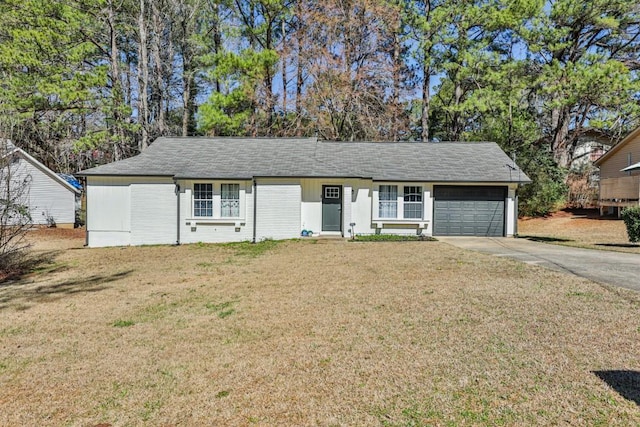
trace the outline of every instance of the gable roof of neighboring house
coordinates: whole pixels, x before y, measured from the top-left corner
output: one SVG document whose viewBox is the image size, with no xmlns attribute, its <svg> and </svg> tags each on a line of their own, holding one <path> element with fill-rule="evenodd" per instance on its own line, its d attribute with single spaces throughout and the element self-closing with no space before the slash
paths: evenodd
<svg viewBox="0 0 640 427">
<path fill-rule="evenodd" d="M 76 188 L 64 179 L 22 149 L 16 146 L 9 140 L 0 141 L 0 158 L 3 159 L 13 155 L 17 155 L 21 157 L 48 176 L 53 180 L 57 182 L 62 186 L 77 194 L 80 194 L 81 190 Z"/>
<path fill-rule="evenodd" d="M 597 166 L 599 166 L 608 159 L 611 158 L 614 154 L 631 141 L 635 139 L 636 137 L 640 136 L 640 126 L 627 135 L 624 139 L 622 139 L 619 143 L 615 145 L 606 153 L 593 163 Z"/>
<path fill-rule="evenodd" d="M 377 181 L 502 182 L 526 183 L 531 181 L 496 144 L 488 142 L 468 143 L 457 142 L 437 143 L 407 142 L 403 143 L 339 142 L 319 141 L 314 138 L 199 138 L 195 137 L 177 138 L 161 137 L 142 153 L 134 157 L 83 171 L 77 174 L 81 176 L 164 176 L 179 179 L 251 179 L 255 177 L 313 177 L 370 178 Z"/>
</svg>

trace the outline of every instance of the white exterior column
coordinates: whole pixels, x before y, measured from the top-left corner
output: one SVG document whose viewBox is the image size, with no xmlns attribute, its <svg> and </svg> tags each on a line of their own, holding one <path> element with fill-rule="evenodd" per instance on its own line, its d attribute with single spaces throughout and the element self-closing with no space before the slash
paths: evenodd
<svg viewBox="0 0 640 427">
<path fill-rule="evenodd" d="M 509 186 L 508 190 L 506 202 L 506 218 L 505 216 L 506 224 L 506 236 L 513 236 L 515 232 L 515 224 L 517 220 L 515 216 L 515 197 L 516 187 Z"/>
<path fill-rule="evenodd" d="M 351 228 L 350 224 L 352 223 L 352 186 L 346 183 L 343 187 L 342 213 L 343 223 L 342 229 L 343 231 L 343 236 L 347 237 L 351 235 L 349 231 Z"/>
</svg>

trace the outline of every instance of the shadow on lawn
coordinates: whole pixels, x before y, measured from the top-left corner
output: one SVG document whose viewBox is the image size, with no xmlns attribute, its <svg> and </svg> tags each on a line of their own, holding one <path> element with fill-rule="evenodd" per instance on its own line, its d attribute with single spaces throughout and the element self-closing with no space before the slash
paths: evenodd
<svg viewBox="0 0 640 427">
<path fill-rule="evenodd" d="M 636 405 L 640 406 L 640 372 L 627 370 L 613 370 L 609 371 L 593 371 L 593 373 L 617 392 L 626 399 L 636 403 Z"/>
<path fill-rule="evenodd" d="M 523 235 L 519 235 L 518 237 L 532 241 L 539 242 L 571 242 L 574 240 L 570 239 L 560 238 L 556 237 L 536 236 Z"/>
<path fill-rule="evenodd" d="M 597 243 L 594 245 L 598 246 L 611 247 L 632 248 L 636 248 L 640 247 L 640 244 L 628 243 Z"/>
<path fill-rule="evenodd" d="M 36 254 L 28 253 L 12 258 L 8 258 L 9 267 L 3 268 L 0 272 L 0 290 L 4 286 L 8 284 L 16 283 L 31 275 L 45 272 L 55 272 L 65 270 L 65 266 L 55 264 L 54 260 L 62 251 L 48 251 L 46 252 L 40 252 Z"/>
<path fill-rule="evenodd" d="M 35 287 L 18 281 L 6 286 L 0 287 L 0 310 L 14 304 L 16 309 L 23 310 L 30 308 L 29 303 L 43 303 L 55 301 L 74 294 L 99 292 L 108 288 L 105 284 L 124 278 L 131 274 L 134 270 L 129 270 L 109 275 L 96 275 L 68 280 L 60 283 L 49 285 L 42 285 Z"/>
</svg>

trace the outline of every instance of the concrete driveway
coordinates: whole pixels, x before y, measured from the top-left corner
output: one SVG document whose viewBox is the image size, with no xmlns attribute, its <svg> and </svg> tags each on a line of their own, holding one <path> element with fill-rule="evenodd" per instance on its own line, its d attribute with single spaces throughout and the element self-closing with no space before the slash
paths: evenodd
<svg viewBox="0 0 640 427">
<path fill-rule="evenodd" d="M 453 237 L 437 237 L 441 241 L 465 249 L 491 254 L 496 256 L 512 258 L 529 264 L 533 264 L 579 276 L 603 284 L 609 284 L 640 291 L 640 255 L 608 251 L 576 248 L 532 241 L 526 239 L 516 238 Z"/>
</svg>

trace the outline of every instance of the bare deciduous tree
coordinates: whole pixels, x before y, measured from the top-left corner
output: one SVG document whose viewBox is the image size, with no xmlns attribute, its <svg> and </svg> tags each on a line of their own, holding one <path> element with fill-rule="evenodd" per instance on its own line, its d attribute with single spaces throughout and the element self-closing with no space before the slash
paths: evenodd
<svg viewBox="0 0 640 427">
<path fill-rule="evenodd" d="M 16 154 L 16 149 L 9 140 L 0 140 L 0 278 L 10 273 L 24 261 L 24 257 L 29 245 L 26 239 L 26 233 L 32 223 L 28 200 L 31 177 L 20 168 L 19 158 Z"/>
</svg>

